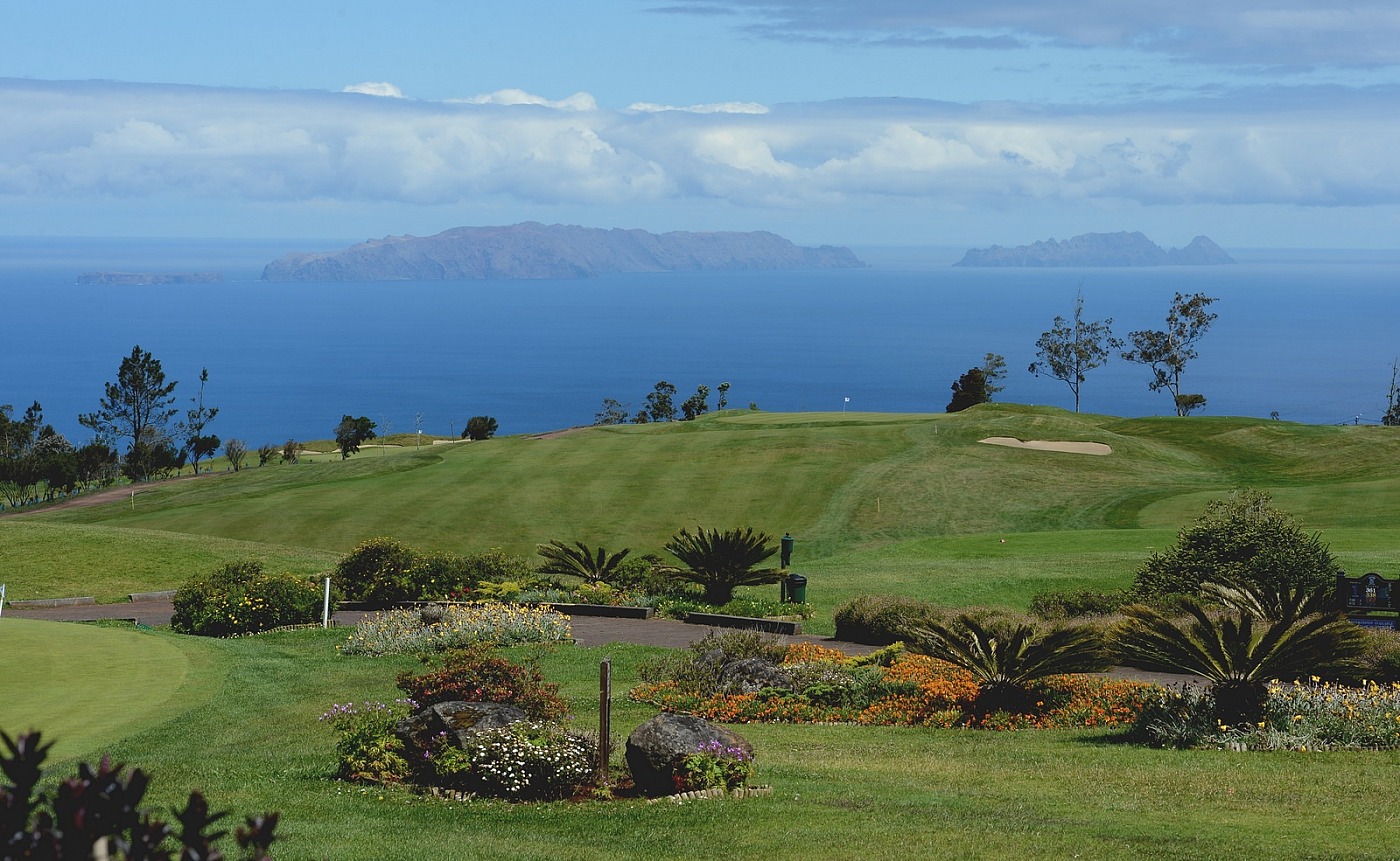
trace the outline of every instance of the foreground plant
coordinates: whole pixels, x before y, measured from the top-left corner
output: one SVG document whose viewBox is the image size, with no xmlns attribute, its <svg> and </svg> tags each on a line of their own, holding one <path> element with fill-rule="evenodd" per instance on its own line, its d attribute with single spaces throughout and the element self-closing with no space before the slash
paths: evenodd
<svg viewBox="0 0 1400 861">
<path fill-rule="evenodd" d="M 918 650 L 969 672 L 979 685 L 977 708 L 983 715 L 999 711 L 1025 712 L 1034 708 L 1029 686 L 1038 680 L 1055 675 L 1104 671 L 1111 665 L 1102 637 L 1095 629 L 1087 626 L 1073 626 L 1054 629 L 1043 634 L 1028 625 L 997 622 L 983 623 L 964 613 L 952 624 L 931 623 L 916 634 Z"/>
<path fill-rule="evenodd" d="M 37 791 L 52 742 L 45 744 L 39 731 L 12 737 L 0 730 L 4 751 L 0 753 L 0 769 L 7 782 L 0 785 L 0 859 L 34 858 L 55 861 L 85 861 L 90 858 L 119 859 L 123 861 L 169 861 L 177 856 L 182 861 L 222 861 L 224 856 L 215 843 L 229 832 L 213 830 L 214 824 L 228 815 L 224 812 L 211 812 L 202 793 L 191 792 L 184 808 L 174 812 L 180 829 L 154 818 L 142 805 L 150 779 L 141 769 L 130 770 L 105 758 L 96 766 L 79 762 L 76 776 L 57 783 L 52 799 Z M 274 812 L 247 818 L 234 835 L 246 861 L 271 861 L 269 850 L 280 815 Z M 178 841 L 178 851 L 167 846 Z"/>
<path fill-rule="evenodd" d="M 343 654 L 375 656 L 419 652 L 436 652 L 481 643 L 509 645 L 566 641 L 572 636 L 568 617 L 550 610 L 511 604 L 480 603 L 476 604 L 435 606 L 429 613 L 416 608 L 381 612 L 357 624 L 341 648 Z"/>
<path fill-rule="evenodd" d="M 675 787 L 678 792 L 694 791 L 714 788 L 733 789 L 746 786 L 753 774 L 753 758 L 751 753 L 740 747 L 725 746 L 722 741 L 714 740 L 699 745 L 697 750 L 682 757 L 675 774 Z"/>
<path fill-rule="evenodd" d="M 1180 606 L 1187 616 L 1179 621 L 1147 606 L 1135 605 L 1123 609 L 1126 620 L 1116 630 L 1116 648 L 1127 661 L 1146 669 L 1193 674 L 1209 681 L 1217 722 L 1227 727 L 1256 725 L 1263 718 L 1269 680 L 1291 680 L 1341 671 L 1365 651 L 1366 639 L 1362 629 L 1338 613 L 1315 613 L 1318 599 L 1312 590 L 1263 588 L 1240 584 L 1229 601 L 1233 609 L 1217 613 L 1196 598 L 1184 599 Z"/>
</svg>

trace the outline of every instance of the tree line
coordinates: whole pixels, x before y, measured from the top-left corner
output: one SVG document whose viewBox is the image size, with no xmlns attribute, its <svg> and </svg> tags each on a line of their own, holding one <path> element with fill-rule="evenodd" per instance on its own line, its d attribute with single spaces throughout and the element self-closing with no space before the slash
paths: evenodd
<svg viewBox="0 0 1400 861">
<path fill-rule="evenodd" d="M 1169 393 L 1177 416 L 1186 416 L 1206 405 L 1205 395 L 1182 391 L 1182 377 L 1189 362 L 1198 357 L 1195 347 L 1218 316 L 1207 309 L 1217 300 L 1202 293 L 1186 294 L 1177 292 L 1168 310 L 1163 328 L 1130 332 L 1127 343 L 1112 334 L 1113 317 L 1097 320 L 1085 319 L 1083 293 L 1077 294 L 1070 319 L 1056 315 L 1050 328 L 1035 341 L 1037 359 L 1028 366 L 1029 373 L 1063 381 L 1073 394 L 1075 413 L 1080 411 L 1082 387 L 1089 372 L 1107 363 L 1116 351 L 1123 360 L 1150 368 L 1149 390 Z M 1006 376 L 1005 360 L 997 354 L 987 352 L 982 367 L 971 368 L 952 384 L 953 397 L 946 409 L 952 413 L 980 403 L 990 402 L 993 394 L 1005 388 L 997 384 Z M 1392 404 L 1396 401 L 1392 383 Z"/>
</svg>

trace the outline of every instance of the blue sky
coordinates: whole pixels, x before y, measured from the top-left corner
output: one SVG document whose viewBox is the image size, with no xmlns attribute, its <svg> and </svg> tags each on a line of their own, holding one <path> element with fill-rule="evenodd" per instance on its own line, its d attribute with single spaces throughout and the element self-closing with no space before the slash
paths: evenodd
<svg viewBox="0 0 1400 861">
<path fill-rule="evenodd" d="M 245 2 L 234 6 L 135 0 L 124 4 L 28 0 L 9 5 L 0 49 L 0 234 L 364 238 L 530 220 L 665 230 L 770 229 L 805 243 L 936 245 L 1015 244 L 1091 231 L 1137 229 L 1170 246 L 1204 232 L 1228 247 L 1398 247 L 1400 234 L 1400 7 L 1391 0 L 1163 0 L 1056 2 L 1045 0 L 681 0 L 573 2 Z"/>
</svg>

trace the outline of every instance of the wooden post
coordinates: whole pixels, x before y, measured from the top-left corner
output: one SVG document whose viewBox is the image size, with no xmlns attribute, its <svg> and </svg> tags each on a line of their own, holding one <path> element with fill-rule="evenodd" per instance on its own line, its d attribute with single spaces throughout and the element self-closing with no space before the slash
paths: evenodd
<svg viewBox="0 0 1400 861">
<path fill-rule="evenodd" d="M 611 661 L 609 656 L 600 662 L 599 727 L 598 771 L 600 783 L 606 785 L 610 782 L 609 765 L 610 756 L 611 692 Z"/>
</svg>

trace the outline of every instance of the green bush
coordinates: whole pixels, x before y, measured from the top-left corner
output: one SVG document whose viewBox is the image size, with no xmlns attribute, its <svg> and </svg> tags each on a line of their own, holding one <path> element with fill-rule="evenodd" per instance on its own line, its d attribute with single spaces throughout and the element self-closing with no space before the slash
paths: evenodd
<svg viewBox="0 0 1400 861">
<path fill-rule="evenodd" d="M 1182 530 L 1177 545 L 1149 557 L 1136 574 L 1134 592 L 1139 598 L 1154 599 L 1175 593 L 1198 594 L 1202 583 L 1208 582 L 1281 588 L 1288 587 L 1308 590 L 1333 584 L 1341 569 L 1318 534 L 1306 534 L 1290 515 L 1272 507 L 1269 494 L 1252 490 L 1242 490 L 1208 503 L 1203 514 L 1193 525 Z"/>
<path fill-rule="evenodd" d="M 1366 649 L 1358 659 L 1358 669 L 1347 681 L 1353 683 L 1369 681 L 1385 684 L 1400 683 L 1400 632 L 1378 629 L 1366 629 Z"/>
<path fill-rule="evenodd" d="M 811 619 L 813 612 L 811 605 L 806 603 L 781 602 L 776 599 L 752 598 L 736 598 L 716 610 L 710 607 L 705 612 L 717 612 L 721 614 L 755 618 L 797 617 L 803 619 Z"/>
<path fill-rule="evenodd" d="M 319 584 L 290 574 L 273 574 L 265 572 L 258 561 L 227 563 L 212 573 L 192 578 L 177 591 L 173 601 L 172 627 L 176 632 L 206 636 L 226 636 L 255 633 L 289 625 L 311 623 L 320 619 L 323 596 Z"/>
<path fill-rule="evenodd" d="M 365 602 L 379 606 L 389 606 L 395 602 L 418 599 L 421 585 L 414 581 L 414 570 L 423 560 L 417 552 L 392 538 L 379 537 L 368 540 L 356 547 L 337 563 L 334 576 L 335 582 L 349 600 Z"/>
<path fill-rule="evenodd" d="M 337 704 L 320 716 L 319 721 L 330 723 L 338 735 L 336 748 L 339 759 L 339 775 L 342 779 L 358 782 L 385 784 L 401 782 L 409 777 L 409 765 L 404 756 L 404 746 L 394 733 L 396 722 L 407 715 L 413 705 L 410 701 L 400 700 L 392 704 L 374 702 Z"/>
<path fill-rule="evenodd" d="M 914 632 L 925 628 L 932 624 L 944 622 L 949 618 L 946 612 L 927 602 L 903 596 L 887 595 L 858 596 L 840 606 L 834 613 L 837 640 L 875 645 L 888 645 L 901 641 L 907 642 L 915 639 Z"/>
<path fill-rule="evenodd" d="M 1120 608 L 1135 599 L 1128 590 L 1116 590 L 1105 592 L 1093 590 L 1059 591 L 1052 590 L 1038 593 L 1032 597 L 1029 607 L 1030 614 L 1045 620 L 1056 620 L 1089 616 L 1106 616 L 1117 612 Z"/>
<path fill-rule="evenodd" d="M 423 659 L 429 669 L 423 673 L 402 672 L 395 682 L 401 691 L 421 707 L 448 701 L 505 703 L 517 706 L 535 720 L 557 720 L 568 714 L 568 702 L 558 695 L 558 685 L 545 682 L 536 663 L 516 664 L 489 646 L 479 645 L 450 651 L 441 655 Z"/>
</svg>

